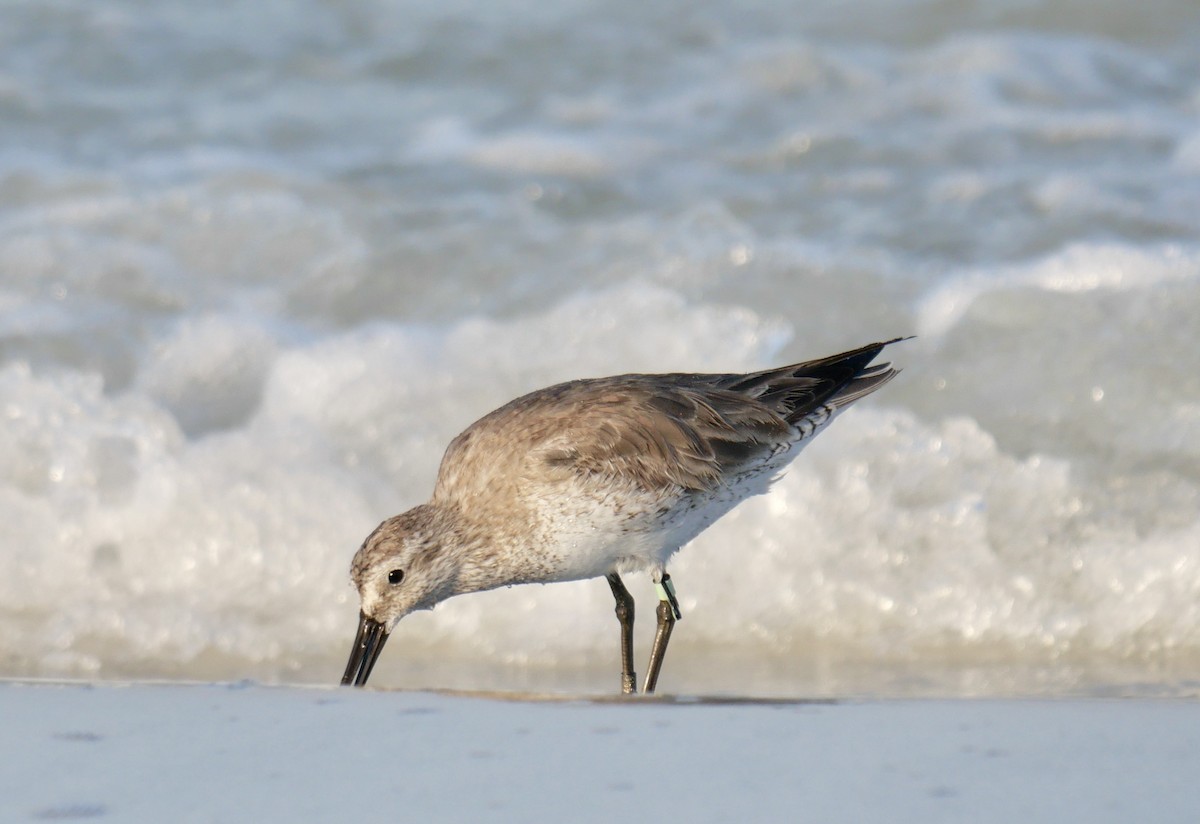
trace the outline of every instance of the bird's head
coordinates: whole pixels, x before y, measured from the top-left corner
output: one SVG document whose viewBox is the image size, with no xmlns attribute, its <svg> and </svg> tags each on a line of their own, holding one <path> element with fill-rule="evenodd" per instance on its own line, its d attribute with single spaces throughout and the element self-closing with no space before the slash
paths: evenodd
<svg viewBox="0 0 1200 824">
<path fill-rule="evenodd" d="M 404 616 L 414 611 L 433 608 L 437 603 L 453 594 L 456 577 L 454 566 L 446 563 L 432 523 L 432 512 L 428 506 L 420 506 L 385 521 L 369 535 L 354 557 L 351 567 L 351 577 L 359 593 L 361 606 L 358 631 L 342 681 L 343 685 L 364 686 L 391 631 Z"/>
</svg>

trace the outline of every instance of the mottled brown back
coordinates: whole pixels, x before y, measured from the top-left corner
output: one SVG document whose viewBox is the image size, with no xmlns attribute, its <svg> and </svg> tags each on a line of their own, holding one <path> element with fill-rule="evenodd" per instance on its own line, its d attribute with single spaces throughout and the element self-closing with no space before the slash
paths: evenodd
<svg viewBox="0 0 1200 824">
<path fill-rule="evenodd" d="M 692 491 L 712 489 L 724 479 L 752 471 L 814 430 L 805 420 L 827 419 L 833 412 L 872 392 L 897 373 L 887 364 L 868 366 L 890 340 L 822 359 L 750 374 L 636 374 L 563 383 L 522 396 L 477 421 L 450 444 L 442 463 L 435 500 L 453 488 L 456 499 L 470 498 L 496 488 L 516 485 L 531 475 L 544 479 L 546 472 L 632 483 L 651 491 L 673 486 Z"/>
</svg>

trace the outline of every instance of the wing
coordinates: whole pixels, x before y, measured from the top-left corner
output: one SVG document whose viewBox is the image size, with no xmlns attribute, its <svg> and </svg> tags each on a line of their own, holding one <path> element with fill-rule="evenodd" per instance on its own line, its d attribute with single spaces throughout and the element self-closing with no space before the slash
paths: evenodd
<svg viewBox="0 0 1200 824">
<path fill-rule="evenodd" d="M 813 433 L 839 409 L 877 389 L 897 373 L 886 364 L 870 367 L 869 363 L 890 340 L 826 358 L 750 374 L 695 374 L 629 375 L 564 383 L 520 397 L 476 422 L 450 444 L 439 473 L 438 490 L 454 489 L 459 497 L 536 477 L 541 481 L 571 477 L 632 484 L 650 491 L 670 488 L 699 491 L 713 489 L 727 479 L 760 469 L 774 456 Z"/>
<path fill-rule="evenodd" d="M 831 407 L 836 411 L 871 393 L 900 373 L 888 363 L 871 366 L 871 361 L 887 346 L 910 338 L 896 338 L 823 358 L 748 374 L 695 375 L 680 377 L 691 378 L 701 385 L 727 390 L 753 398 L 795 425 L 822 407 Z"/>
<path fill-rule="evenodd" d="M 791 439 L 793 428 L 785 419 L 754 399 L 724 389 L 683 387 L 663 376 L 627 376 L 607 385 L 589 386 L 582 393 L 587 396 L 572 426 L 547 440 L 543 458 L 547 464 L 590 476 L 626 480 L 650 491 L 672 486 L 690 490 L 714 489 L 723 477 L 732 476 L 768 458 Z"/>
</svg>

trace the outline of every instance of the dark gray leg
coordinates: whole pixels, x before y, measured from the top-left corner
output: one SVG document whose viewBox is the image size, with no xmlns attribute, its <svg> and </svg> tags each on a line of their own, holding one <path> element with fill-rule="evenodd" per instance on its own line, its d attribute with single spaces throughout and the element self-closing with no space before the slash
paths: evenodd
<svg viewBox="0 0 1200 824">
<path fill-rule="evenodd" d="M 633 661 L 633 628 L 635 612 L 634 600 L 616 573 L 612 573 L 606 576 L 616 602 L 615 613 L 620 623 L 621 633 L 622 692 L 627 695 L 636 693 L 636 678 Z"/>
<path fill-rule="evenodd" d="M 654 692 L 664 659 L 667 646 L 675 623 L 681 616 L 677 599 L 668 574 L 664 573 L 661 580 L 655 583 L 660 599 L 656 612 L 658 623 L 643 691 L 646 695 Z"/>
</svg>

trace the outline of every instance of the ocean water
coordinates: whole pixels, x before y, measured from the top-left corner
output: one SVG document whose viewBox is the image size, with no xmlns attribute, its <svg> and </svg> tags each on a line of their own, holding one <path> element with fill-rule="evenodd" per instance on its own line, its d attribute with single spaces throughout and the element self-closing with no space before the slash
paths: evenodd
<svg viewBox="0 0 1200 824">
<path fill-rule="evenodd" d="M 684 608 L 661 684 L 668 691 L 798 695 L 1190 694 L 1200 688 L 1200 15 L 1192 0 L 1029 0 L 832 3 L 409 2 L 362 0 L 237 3 L 11 0 L 0 17 L 0 677 L 334 682 L 341 676 L 358 608 L 346 568 L 361 539 L 382 519 L 426 499 L 445 443 L 473 420 L 517 394 L 566 378 L 634 371 L 728 371 L 815 357 L 889 336 L 919 335 L 888 352 L 904 374 L 836 421 L 765 497 L 748 502 L 683 550 L 671 568 Z M 607 691 L 617 689 L 617 627 L 607 586 L 597 581 L 466 595 L 401 622 L 372 680 L 377 685 Z M 648 581 L 629 581 L 642 606 L 638 659 L 647 653 L 654 595 Z"/>
</svg>

